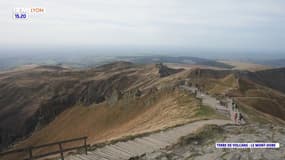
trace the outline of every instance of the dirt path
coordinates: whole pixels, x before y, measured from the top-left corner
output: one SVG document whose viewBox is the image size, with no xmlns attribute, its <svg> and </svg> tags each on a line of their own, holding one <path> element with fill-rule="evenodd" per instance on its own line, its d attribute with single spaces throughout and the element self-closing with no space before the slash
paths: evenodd
<svg viewBox="0 0 285 160">
<path fill-rule="evenodd" d="M 75 155 L 67 157 L 66 160 L 126 160 L 132 157 L 138 156 L 142 155 L 146 153 L 150 153 L 157 150 L 162 149 L 168 146 L 170 146 L 178 142 L 179 138 L 193 133 L 198 129 L 206 125 L 212 124 L 219 125 L 232 124 L 232 121 L 228 120 L 221 120 L 216 119 L 212 120 L 207 120 L 199 121 L 181 126 L 170 129 L 162 132 L 154 133 L 150 135 L 133 139 L 125 142 L 118 142 L 114 144 L 108 145 L 90 152 L 88 152 L 88 155 Z"/>
</svg>

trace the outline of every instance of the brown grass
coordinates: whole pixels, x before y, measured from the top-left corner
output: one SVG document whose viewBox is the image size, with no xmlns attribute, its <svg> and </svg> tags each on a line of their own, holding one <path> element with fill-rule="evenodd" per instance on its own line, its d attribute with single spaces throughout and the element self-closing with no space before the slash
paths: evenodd
<svg viewBox="0 0 285 160">
<path fill-rule="evenodd" d="M 264 70 L 272 68 L 270 66 L 262 65 L 248 62 L 234 61 L 220 61 L 220 62 L 234 66 L 236 68 L 232 68 L 236 70 L 241 70 L 256 71 Z"/>
<path fill-rule="evenodd" d="M 128 102 L 124 100 L 119 101 L 116 106 L 109 106 L 105 103 L 85 107 L 80 105 L 75 106 L 63 112 L 52 122 L 47 126 L 39 131 L 35 132 L 31 137 L 17 145 L 16 148 L 34 145 L 43 144 L 66 139 L 83 136 L 89 136 L 88 143 L 93 144 L 108 141 L 155 131 L 201 119 L 216 118 L 215 114 L 208 110 L 205 113 L 201 111 L 200 102 L 196 99 L 188 94 L 177 91 L 166 93 L 160 93 L 154 96 L 149 96 Z M 39 150 L 36 154 L 45 152 L 47 150 Z M 206 109 L 202 107 L 202 110 Z M 52 148 L 47 149 L 51 150 Z"/>
<path fill-rule="evenodd" d="M 285 120 L 285 108 L 280 105 L 277 101 L 268 98 L 260 97 L 245 97 L 241 98 L 240 96 L 239 101 L 240 101 L 250 106 L 259 111 L 263 112 L 263 113 L 271 115 L 279 118 Z"/>
<path fill-rule="evenodd" d="M 212 88 L 209 89 L 209 93 L 214 94 L 218 94 L 225 93 L 229 90 L 237 87 L 237 82 L 233 74 L 231 74 L 229 75 L 224 78 L 217 80 L 213 80 L 210 82 L 214 83 L 212 87 Z"/>
<path fill-rule="evenodd" d="M 271 114 L 263 112 L 259 110 L 258 110 L 246 102 L 246 100 L 240 100 L 245 98 L 238 97 L 237 100 L 239 107 L 240 110 L 247 115 L 246 120 L 250 123 L 262 123 L 262 124 L 266 123 L 282 125 L 285 125 L 285 121 L 277 117 L 272 116 Z M 259 100 L 257 99 L 256 99 L 257 101 Z"/>
<path fill-rule="evenodd" d="M 222 68 L 216 67 L 204 65 L 191 64 L 187 64 L 171 63 L 165 63 L 168 67 L 176 69 L 194 69 L 196 68 L 207 69 L 220 70 L 224 68 Z"/>
</svg>

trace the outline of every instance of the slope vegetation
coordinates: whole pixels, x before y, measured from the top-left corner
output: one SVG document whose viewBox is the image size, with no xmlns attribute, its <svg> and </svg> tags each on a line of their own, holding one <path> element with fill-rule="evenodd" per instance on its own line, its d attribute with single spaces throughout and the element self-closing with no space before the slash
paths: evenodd
<svg viewBox="0 0 285 160">
<path fill-rule="evenodd" d="M 218 70 L 198 69 L 193 70 L 187 75 L 190 80 L 192 85 L 198 85 L 201 89 L 206 91 L 211 94 L 220 97 L 229 96 L 234 98 L 235 100 L 244 111 L 248 113 L 249 117 L 248 118 L 253 121 L 258 121 L 276 123 L 284 123 L 285 117 L 285 96 L 283 90 L 285 69 L 273 69 L 255 72 L 241 71 Z"/>
<path fill-rule="evenodd" d="M 4 73 L 0 74 L 0 121 L 1 147 L 6 147 L 16 141 L 14 148 L 40 144 L 87 135 L 91 144 L 104 142 L 151 132 L 197 120 L 204 119 L 218 118 L 215 111 L 205 107 L 201 107 L 201 102 L 180 90 L 178 86 L 186 84 L 198 86 L 202 90 L 219 98 L 227 96 L 232 96 L 242 110 L 250 116 L 245 118 L 249 121 L 254 121 L 276 123 L 285 123 L 285 96 L 283 92 L 284 69 L 269 70 L 254 72 L 231 70 L 194 69 L 186 70 L 169 68 L 161 64 L 139 65 L 127 62 L 117 62 L 86 70 L 74 70 L 66 68 L 50 66 L 37 66 L 31 69 Z M 45 152 L 39 149 L 38 153 Z"/>
<path fill-rule="evenodd" d="M 30 69 L 4 73 L 0 74 L 0 135 L 2 142 L 0 148 L 5 147 L 15 141 L 25 137 L 35 130 L 38 130 L 45 126 L 54 119 L 61 113 L 67 109 L 74 106 L 87 106 L 94 104 L 107 103 L 112 106 L 123 97 L 138 97 L 146 93 L 147 88 L 153 83 L 159 81 L 162 77 L 166 77 L 179 72 L 183 70 L 168 69 L 167 67 L 154 65 L 137 65 L 127 62 L 114 62 L 116 63 L 107 64 L 94 69 L 82 70 L 73 70 L 56 66 L 37 66 Z M 148 88 L 151 89 L 155 90 L 155 88 Z"/>
<path fill-rule="evenodd" d="M 272 69 L 268 70 L 258 71 L 253 73 L 249 73 L 247 76 L 248 78 L 257 83 L 261 85 L 266 86 L 279 91 L 285 93 L 285 68 L 278 68 L 276 69 Z"/>
<path fill-rule="evenodd" d="M 212 109 L 205 107 L 201 107 L 200 101 L 193 97 L 193 96 L 175 89 L 162 89 L 162 90 L 131 99 L 127 97 L 123 98 L 116 103 L 116 105 L 110 105 L 106 103 L 94 104 L 87 106 L 75 106 L 58 115 L 56 119 L 42 129 L 33 133 L 29 138 L 21 142 L 14 147 L 19 148 L 32 145 L 41 144 L 70 138 L 79 137 L 83 135 L 89 136 L 88 143 L 92 144 L 115 140 L 118 139 L 128 139 L 128 137 L 144 134 L 171 127 L 187 123 L 198 120 L 205 119 L 219 118 Z M 44 150 L 38 150 L 35 154 L 43 153 L 57 148 L 47 148 Z M 14 155 L 17 157 L 25 155 Z"/>
</svg>

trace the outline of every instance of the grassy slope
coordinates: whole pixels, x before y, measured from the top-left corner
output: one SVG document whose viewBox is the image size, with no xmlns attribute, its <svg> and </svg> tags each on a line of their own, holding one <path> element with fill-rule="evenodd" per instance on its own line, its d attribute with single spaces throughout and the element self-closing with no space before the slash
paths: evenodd
<svg viewBox="0 0 285 160">
<path fill-rule="evenodd" d="M 266 123 L 275 124 L 279 124 L 283 125 L 285 124 L 284 120 L 281 119 L 277 117 L 271 116 L 273 115 L 269 112 L 270 113 L 263 112 L 255 108 L 251 104 L 247 102 L 247 99 L 251 99 L 249 98 L 238 98 L 238 104 L 241 111 L 247 114 L 247 121 L 254 123 L 262 123 L 262 124 Z M 274 108 L 276 106 L 263 106 L 265 107 L 272 108 L 270 107 Z M 259 98 L 254 101 L 256 102 L 260 101 L 259 100 Z"/>
<path fill-rule="evenodd" d="M 241 70 L 256 71 L 264 70 L 272 68 L 269 66 L 263 65 L 252 63 L 247 62 L 233 61 L 221 61 L 219 62 L 224 63 L 235 67 L 233 69 L 237 70 Z"/>
<path fill-rule="evenodd" d="M 285 111 L 285 103 L 284 98 L 285 98 L 284 94 L 266 87 L 255 84 L 248 80 L 244 79 L 240 79 L 239 82 L 240 91 L 243 96 L 238 98 L 239 100 L 248 105 L 262 112 L 267 113 L 269 114 L 285 120 L 285 115 L 284 117 Z"/>
<path fill-rule="evenodd" d="M 285 95 L 279 92 L 264 86 L 262 86 L 247 79 L 243 78 L 236 78 L 233 74 L 229 74 L 224 77 L 219 78 L 205 77 L 199 77 L 199 84 L 208 92 L 213 95 L 221 95 L 227 93 L 235 97 L 238 102 L 240 107 L 248 116 L 248 120 L 252 122 L 273 123 L 284 123 L 285 117 Z M 194 83 L 197 81 L 197 78 L 193 79 Z"/>
<path fill-rule="evenodd" d="M 202 119 L 210 119 L 220 117 L 215 114 L 215 111 L 205 106 L 201 107 L 201 103 L 196 99 L 189 95 L 175 90 L 174 92 L 160 93 L 154 96 L 149 96 L 129 102 L 123 100 L 118 102 L 116 106 L 109 106 L 105 103 L 84 107 L 79 105 L 69 109 L 62 113 L 51 123 L 46 127 L 41 130 L 34 133 L 31 137 L 17 145 L 17 147 L 23 147 L 25 146 L 42 144 L 60 140 L 83 136 L 87 135 L 89 138 L 88 142 L 92 144 L 135 135 L 151 132 L 194 121 Z M 42 152 L 45 150 L 39 150 L 37 153 Z"/>
<path fill-rule="evenodd" d="M 236 88 L 237 86 L 235 78 L 233 74 L 231 74 L 219 80 L 212 80 L 213 86 L 212 88 L 209 88 L 209 93 L 212 94 L 219 94 L 224 93 L 231 89 Z"/>
</svg>

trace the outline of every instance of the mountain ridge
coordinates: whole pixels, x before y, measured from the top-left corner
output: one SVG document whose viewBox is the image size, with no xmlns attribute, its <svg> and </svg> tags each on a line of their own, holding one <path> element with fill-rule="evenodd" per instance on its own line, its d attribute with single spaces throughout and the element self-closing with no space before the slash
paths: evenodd
<svg viewBox="0 0 285 160">
<path fill-rule="evenodd" d="M 81 70 L 74 70 L 70 68 L 64 68 L 56 66 L 38 66 L 32 69 L 8 73 L 0 74 L 0 103 L 3 107 L 0 108 L 1 132 L 2 139 L 6 140 L 3 147 L 26 137 L 35 132 L 40 131 L 51 123 L 56 125 L 54 121 L 63 113 L 71 110 L 75 106 L 106 106 L 101 109 L 104 114 L 110 115 L 106 109 L 114 108 L 124 102 L 125 106 L 131 102 L 136 103 L 141 102 L 146 95 L 154 95 L 147 98 L 143 104 L 150 107 L 153 101 L 160 102 L 156 96 L 157 93 L 164 94 L 175 91 L 178 86 L 186 84 L 196 85 L 201 89 L 217 97 L 224 96 L 233 96 L 243 109 L 248 110 L 253 113 L 252 119 L 260 118 L 257 114 L 267 114 L 272 123 L 277 119 L 284 120 L 282 116 L 284 111 L 285 105 L 282 101 L 284 94 L 281 87 L 273 86 L 273 81 L 279 83 L 283 81 L 284 68 L 254 72 L 234 70 L 216 70 L 199 68 L 187 69 L 176 69 L 170 68 L 161 63 L 155 64 L 135 64 L 128 62 L 116 62 L 114 63 L 106 64 L 99 67 Z M 260 78 L 271 74 L 279 74 L 269 83 L 267 79 Z M 276 108 L 276 110 L 267 110 L 265 104 L 278 104 L 270 106 Z M 168 104 L 175 106 L 180 101 L 178 97 Z M 75 107 L 80 113 L 82 108 Z M 276 102 L 278 103 L 271 103 L 271 99 Z M 191 107 L 198 106 L 193 103 Z M 179 107 L 183 108 L 184 102 Z M 13 126 L 13 128 L 5 127 L 6 126 Z M 256 100 L 251 97 L 258 97 Z M 74 116 L 78 116 L 75 111 Z M 123 110 L 128 108 L 121 107 Z M 81 114 L 87 114 L 85 111 Z"/>
</svg>

